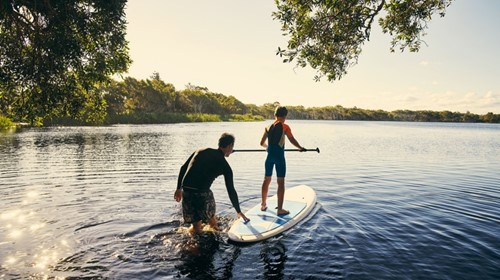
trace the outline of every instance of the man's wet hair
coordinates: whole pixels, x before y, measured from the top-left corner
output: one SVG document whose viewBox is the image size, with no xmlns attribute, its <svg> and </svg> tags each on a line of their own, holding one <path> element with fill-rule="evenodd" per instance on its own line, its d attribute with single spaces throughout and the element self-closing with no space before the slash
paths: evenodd
<svg viewBox="0 0 500 280">
<path fill-rule="evenodd" d="M 232 135 L 228 133 L 223 133 L 220 138 L 219 141 L 218 145 L 220 148 L 224 148 L 231 144 L 233 144 L 235 141 L 235 137 Z"/>
<path fill-rule="evenodd" d="M 287 116 L 288 112 L 287 108 L 282 106 L 278 106 L 275 110 L 274 116 L 275 115 L 277 117 L 283 117 Z"/>
</svg>

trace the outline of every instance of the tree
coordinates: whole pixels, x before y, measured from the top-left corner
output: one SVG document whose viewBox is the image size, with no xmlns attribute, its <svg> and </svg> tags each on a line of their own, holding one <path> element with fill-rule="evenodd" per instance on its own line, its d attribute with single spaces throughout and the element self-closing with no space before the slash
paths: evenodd
<svg viewBox="0 0 500 280">
<path fill-rule="evenodd" d="M 103 118 L 106 105 L 97 85 L 108 82 L 112 75 L 126 71 L 131 62 L 128 53 L 128 47 L 125 37 L 126 24 L 124 11 L 126 0 L 2 0 L 0 8 L 0 110 L 15 119 L 36 124 L 46 118 L 68 116 L 81 119 L 86 118 L 90 121 L 98 121 Z"/>
<path fill-rule="evenodd" d="M 283 62 L 296 61 L 297 66 L 304 67 L 308 65 L 317 71 L 315 78 L 316 82 L 325 76 L 330 81 L 338 80 L 347 73 L 348 68 L 356 64 L 364 43 L 369 40 L 372 26 L 379 14 L 384 13 L 379 19 L 379 23 L 384 33 L 388 33 L 392 38 L 390 50 L 394 51 L 397 46 L 402 51 L 408 49 L 412 52 L 417 52 L 420 48 L 426 27 L 432 16 L 437 13 L 441 16 L 445 15 L 445 10 L 453 0 L 367 0 L 349 1 L 327 0 L 275 0 L 278 9 L 272 16 L 281 23 L 284 35 L 289 37 L 287 48 L 278 48 L 277 55 L 284 58 Z"/>
<path fill-rule="evenodd" d="M 223 114 L 244 114 L 248 113 L 248 111 L 247 107 L 243 103 L 233 96 L 232 95 L 228 96 L 218 93 L 212 93 L 213 96 L 217 101 L 219 105 L 221 111 L 215 112 L 212 113 Z"/>
</svg>

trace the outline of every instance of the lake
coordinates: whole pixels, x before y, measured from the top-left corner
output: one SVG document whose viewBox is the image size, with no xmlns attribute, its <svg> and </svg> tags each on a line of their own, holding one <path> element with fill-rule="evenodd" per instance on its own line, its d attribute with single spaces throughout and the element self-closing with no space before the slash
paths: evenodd
<svg viewBox="0 0 500 280">
<path fill-rule="evenodd" d="M 305 222 L 278 236 L 262 242 L 242 245 L 229 242 L 225 233 L 236 216 L 228 197 L 222 176 L 211 186 L 217 202 L 217 214 L 223 232 L 209 232 L 197 238 L 189 236 L 183 223 L 180 204 L 173 199 L 179 168 L 196 148 L 215 147 L 222 132 L 232 132 L 236 138 L 235 149 L 256 149 L 268 121 L 247 123 L 204 123 L 149 125 L 121 125 L 106 127 L 60 127 L 23 129 L 15 133 L 0 133 L 0 279 L 346 279 L 500 279 L 500 124 L 482 124 L 327 121 L 305 121 L 287 120 L 298 142 L 307 148 L 320 148 L 321 152 L 287 152 L 287 187 L 306 183 L 317 191 L 318 202 L 312 214 Z M 259 202 L 265 152 L 236 153 L 227 158 L 234 172 L 236 186 L 243 212 Z M 269 195 L 277 193 L 274 178 Z"/>
</svg>

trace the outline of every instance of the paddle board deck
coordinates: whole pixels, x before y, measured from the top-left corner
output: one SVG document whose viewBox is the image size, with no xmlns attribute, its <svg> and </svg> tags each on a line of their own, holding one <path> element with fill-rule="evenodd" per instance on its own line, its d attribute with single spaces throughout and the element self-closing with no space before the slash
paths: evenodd
<svg viewBox="0 0 500 280">
<path fill-rule="evenodd" d="M 291 212 L 288 215 L 278 216 L 275 207 L 277 204 L 277 194 L 267 199 L 268 210 L 261 212 L 260 202 L 249 210 L 244 214 L 251 220 L 247 223 L 244 223 L 243 219 L 237 219 L 232 225 L 228 232 L 229 239 L 238 242 L 254 242 L 263 240 L 269 238 L 287 230 L 295 225 L 309 215 L 316 203 L 316 193 L 312 188 L 306 185 L 301 185 L 286 189 L 283 208 Z"/>
</svg>

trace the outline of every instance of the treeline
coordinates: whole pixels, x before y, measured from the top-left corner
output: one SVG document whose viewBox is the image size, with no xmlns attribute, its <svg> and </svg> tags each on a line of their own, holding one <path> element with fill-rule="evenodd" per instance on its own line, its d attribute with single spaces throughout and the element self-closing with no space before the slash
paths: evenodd
<svg viewBox="0 0 500 280">
<path fill-rule="evenodd" d="M 464 113 L 447 111 L 440 111 L 420 110 L 416 111 L 408 110 L 400 110 L 390 111 L 361 109 L 356 107 L 350 108 L 346 108 L 339 105 L 333 106 L 306 108 L 302 106 L 291 106 L 287 107 L 289 111 L 289 118 L 297 119 L 318 120 L 355 120 L 378 121 L 397 121 L 420 122 L 457 122 L 480 123 L 500 123 L 500 114 L 494 114 L 490 112 L 484 115 L 475 114 L 468 112 Z"/>
<path fill-rule="evenodd" d="M 148 80 L 138 80 L 134 78 L 127 78 L 122 81 L 114 81 L 108 86 L 103 88 L 103 93 L 107 106 L 107 115 L 105 123 L 109 124 L 118 123 L 157 123 L 203 121 L 247 121 L 269 119 L 273 119 L 274 109 L 281 104 L 277 102 L 264 104 L 260 106 L 252 104 L 245 104 L 234 97 L 212 92 L 205 87 L 196 86 L 189 84 L 182 90 L 177 90 L 172 84 L 164 82 L 158 73 L 154 73 Z M 348 120 L 381 121 L 437 122 L 471 122 L 500 123 L 500 115 L 491 113 L 480 115 L 468 112 L 464 113 L 447 111 L 435 111 L 423 110 L 419 111 L 401 110 L 392 111 L 360 109 L 356 107 L 348 109 L 338 105 L 331 106 L 307 108 L 303 106 L 287 106 L 289 112 L 288 119 L 315 120 Z"/>
<path fill-rule="evenodd" d="M 104 94 L 107 105 L 107 114 L 106 123 L 155 123 L 201 121 L 238 121 L 272 119 L 276 107 L 280 105 L 280 102 L 268 103 L 259 106 L 252 104 L 245 104 L 234 97 L 212 92 L 207 88 L 188 84 L 184 90 L 176 90 L 172 84 L 163 82 L 158 73 L 154 73 L 148 80 L 138 80 L 134 78 L 127 78 L 120 82 L 114 81 L 108 86 L 103 89 Z M 353 120 L 376 121 L 441 122 L 471 122 L 500 123 L 500 115 L 491 113 L 480 115 L 468 112 L 464 113 L 447 111 L 438 111 L 422 110 L 418 111 L 404 110 L 387 111 L 381 110 L 371 110 L 356 108 L 346 108 L 338 105 L 331 106 L 307 108 L 303 106 L 287 106 L 289 112 L 288 119 L 321 120 Z"/>
<path fill-rule="evenodd" d="M 176 90 L 173 84 L 163 82 L 158 73 L 154 73 L 148 80 L 138 80 L 134 78 L 127 78 L 122 81 L 114 81 L 102 90 L 107 104 L 107 112 L 106 123 L 155 123 L 201 121 L 238 121 L 272 119 L 276 106 L 280 106 L 280 102 L 268 103 L 259 106 L 252 104 L 245 104 L 234 97 L 212 92 L 205 87 L 196 86 L 189 84 L 182 90 Z M 287 106 L 289 112 L 288 119 L 321 120 L 350 120 L 383 121 L 434 122 L 471 122 L 500 123 L 500 115 L 491 113 L 480 115 L 468 112 L 464 113 L 447 111 L 438 111 L 422 110 L 418 111 L 404 110 L 387 111 L 381 110 L 372 110 L 357 108 L 346 108 L 338 105 L 331 106 L 307 108 L 303 106 Z"/>
<path fill-rule="evenodd" d="M 42 125 L 87 125 L 134 124 L 221 121 L 255 121 L 273 118 L 274 111 L 279 102 L 267 103 L 259 106 L 252 104 L 245 104 L 234 97 L 209 91 L 208 88 L 189 84 L 182 90 L 177 90 L 173 84 L 164 82 L 157 72 L 148 79 L 140 80 L 130 77 L 126 78 L 121 81 L 112 80 L 108 85 L 100 87 L 102 101 L 98 103 L 104 108 L 100 117 L 77 119 L 70 117 L 56 117 L 45 119 Z M 377 121 L 441 122 L 500 123 L 500 115 L 491 113 L 480 115 L 468 112 L 464 113 L 447 111 L 436 111 L 422 110 L 418 111 L 404 110 L 387 111 L 381 110 L 368 110 L 355 107 L 347 108 L 338 105 L 321 107 L 287 106 L 289 112 L 288 119 L 319 120 L 352 120 Z M 16 120 L 15 116 L 9 116 L 11 120 Z"/>
<path fill-rule="evenodd" d="M 112 80 L 109 84 L 100 88 L 106 107 L 105 115 L 101 123 L 106 124 L 138 124 L 161 123 L 196 122 L 235 121 L 247 121 L 264 120 L 259 114 L 251 115 L 249 107 L 234 97 L 212 92 L 207 88 L 188 84 L 184 90 L 177 90 L 173 84 L 164 82 L 160 77 L 158 73 L 154 73 L 149 79 L 143 80 L 128 77 L 121 81 Z M 80 124 L 82 122 L 66 117 L 64 118 L 54 118 L 44 122 L 44 126 L 58 124 L 69 125 Z"/>
</svg>

